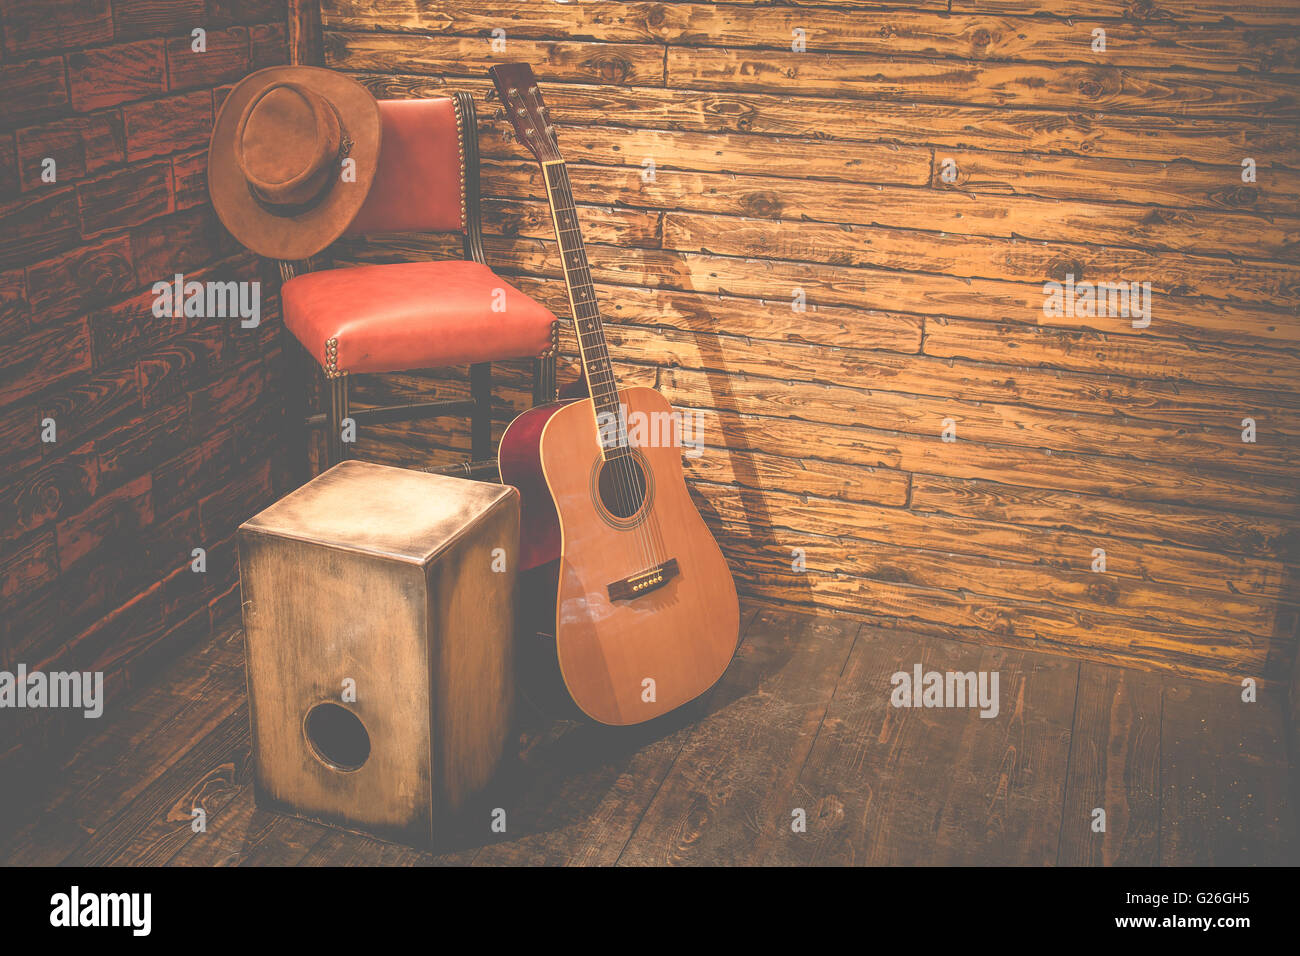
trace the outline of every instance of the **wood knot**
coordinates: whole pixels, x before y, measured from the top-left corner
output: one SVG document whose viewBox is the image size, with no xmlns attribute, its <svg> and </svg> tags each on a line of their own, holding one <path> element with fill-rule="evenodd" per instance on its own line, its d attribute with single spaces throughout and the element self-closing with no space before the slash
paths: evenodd
<svg viewBox="0 0 1300 956">
<path fill-rule="evenodd" d="M 1070 275 L 1074 276 L 1075 281 L 1082 281 L 1084 277 L 1084 266 L 1081 261 L 1070 259 L 1054 259 L 1049 265 L 1047 270 L 1049 278 L 1062 283 Z"/>
<path fill-rule="evenodd" d="M 1154 0 L 1135 0 L 1128 7 L 1126 11 L 1127 16 L 1132 19 L 1141 20 L 1170 19 L 1172 15 L 1158 8 Z"/>
<path fill-rule="evenodd" d="M 613 84 L 624 84 L 632 74 L 632 64 L 627 60 L 621 57 L 609 55 L 595 57 L 588 61 L 586 65 L 601 81 Z"/>
<path fill-rule="evenodd" d="M 1255 186 L 1243 184 L 1225 192 L 1224 198 L 1225 204 L 1236 207 L 1253 207 L 1257 205 L 1259 198 L 1259 189 Z"/>
<path fill-rule="evenodd" d="M 912 576 L 904 569 L 892 566 L 886 565 L 877 569 L 874 577 L 889 583 L 903 584 L 912 583 Z"/>
<path fill-rule="evenodd" d="M 504 235 L 509 236 L 519 236 L 522 227 L 525 220 L 525 216 L 518 213 L 504 213 L 501 217 L 500 222 L 500 226 Z"/>
<path fill-rule="evenodd" d="M 1081 96 L 1094 101 L 1108 95 L 1114 95 L 1120 92 L 1122 86 L 1119 72 L 1110 67 L 1096 67 L 1085 70 L 1075 88 Z"/>
<path fill-rule="evenodd" d="M 746 196 L 742 201 L 742 207 L 751 215 L 757 218 L 779 218 L 783 209 L 783 203 L 777 194 L 770 192 L 758 192 Z"/>
<path fill-rule="evenodd" d="M 706 108 L 709 113 L 725 120 L 729 119 L 737 130 L 748 132 L 753 130 L 756 109 L 738 100 L 721 100 L 710 104 Z"/>
<path fill-rule="evenodd" d="M 1101 605 L 1114 606 L 1118 601 L 1118 588 L 1116 584 L 1100 575 L 1096 575 L 1094 580 L 1085 588 L 1087 597 Z"/>
<path fill-rule="evenodd" d="M 1141 224 L 1155 226 L 1173 224 L 1187 219 L 1177 210 L 1162 208 L 1153 208 L 1141 218 Z"/>
<path fill-rule="evenodd" d="M 64 497 L 60 489 L 56 484 L 46 484 L 37 488 L 35 497 L 36 507 L 30 514 L 42 512 L 52 514 L 58 513 Z"/>
<path fill-rule="evenodd" d="M 103 295 L 111 294 L 117 286 L 117 278 L 126 274 L 130 267 L 125 258 L 118 252 L 100 252 L 83 261 L 76 271 L 79 284 L 91 287 L 96 294 Z"/>
<path fill-rule="evenodd" d="M 845 817 L 845 803 L 835 794 L 829 794 L 820 801 L 817 807 L 817 819 L 822 822 L 835 824 L 842 823 Z"/>
</svg>

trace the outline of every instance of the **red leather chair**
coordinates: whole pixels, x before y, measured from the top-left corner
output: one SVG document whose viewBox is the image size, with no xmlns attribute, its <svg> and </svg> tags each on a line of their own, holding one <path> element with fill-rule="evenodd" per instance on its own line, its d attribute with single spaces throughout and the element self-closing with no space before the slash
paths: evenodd
<svg viewBox="0 0 1300 956">
<path fill-rule="evenodd" d="M 466 258 L 304 271 L 301 263 L 280 262 L 284 326 L 323 370 L 328 390 L 328 410 L 305 418 L 307 426 L 326 427 L 328 465 L 347 455 L 341 429 L 349 416 L 357 426 L 459 413 L 471 416 L 471 459 L 484 460 L 491 456 L 491 361 L 534 358 L 534 404 L 554 399 L 557 320 L 550 311 L 497 276 L 485 263 L 479 204 L 479 166 L 475 110 L 468 92 L 445 97 L 410 100 L 381 100 L 382 138 L 379 165 L 368 197 L 345 235 L 391 232 L 460 233 Z M 351 412 L 349 397 L 349 374 L 394 372 L 469 364 L 471 399 L 420 402 Z"/>
</svg>

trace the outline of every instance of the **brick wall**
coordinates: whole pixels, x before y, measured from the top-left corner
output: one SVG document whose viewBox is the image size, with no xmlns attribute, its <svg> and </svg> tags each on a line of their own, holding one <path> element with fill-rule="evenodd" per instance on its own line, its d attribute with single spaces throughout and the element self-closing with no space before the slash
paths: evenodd
<svg viewBox="0 0 1300 956">
<path fill-rule="evenodd" d="M 3 0 L 0 4 L 0 503 L 0 668 L 104 670 L 108 692 L 119 695 L 151 662 L 211 632 L 214 619 L 239 608 L 233 528 L 285 485 L 285 466 L 274 439 L 282 415 L 275 287 L 261 262 L 238 247 L 216 220 L 206 197 L 206 149 L 215 111 L 231 83 L 260 67 L 287 62 L 284 0 Z M 178 273 L 189 279 L 263 280 L 262 325 L 244 330 L 237 320 L 154 317 L 152 285 Z M 58 737 L 65 723 L 34 711 L 5 711 L 0 761 L 15 754 L 20 742 Z M 206 549 L 206 573 L 189 568 L 194 548 Z M 205 30 L 206 51 L 194 52 L 192 30 Z M 53 420 L 55 442 L 42 441 L 45 420 Z M 53 159 L 53 182 L 42 178 Z"/>
</svg>

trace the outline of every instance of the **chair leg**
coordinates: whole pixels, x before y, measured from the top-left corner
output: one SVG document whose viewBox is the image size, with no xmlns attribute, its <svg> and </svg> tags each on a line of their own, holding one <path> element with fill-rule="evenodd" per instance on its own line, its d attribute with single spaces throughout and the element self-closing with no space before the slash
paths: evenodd
<svg viewBox="0 0 1300 956">
<path fill-rule="evenodd" d="M 327 468 L 341 462 L 348 454 L 347 444 L 342 441 L 343 421 L 350 416 L 349 376 L 345 373 L 336 377 L 327 379 L 328 401 L 328 411 L 326 440 L 327 448 Z"/>
<path fill-rule="evenodd" d="M 491 455 L 491 363 L 480 363 L 470 366 L 470 381 L 471 395 L 474 405 L 471 420 L 471 460 L 478 461 L 486 459 Z"/>
<path fill-rule="evenodd" d="M 281 333 L 281 350 L 284 374 L 285 443 L 288 471 L 292 488 L 297 488 L 307 481 L 309 476 L 309 460 L 310 434 L 304 423 L 307 414 L 309 381 L 306 374 L 309 370 L 308 357 L 297 339 L 282 324 Z"/>
</svg>

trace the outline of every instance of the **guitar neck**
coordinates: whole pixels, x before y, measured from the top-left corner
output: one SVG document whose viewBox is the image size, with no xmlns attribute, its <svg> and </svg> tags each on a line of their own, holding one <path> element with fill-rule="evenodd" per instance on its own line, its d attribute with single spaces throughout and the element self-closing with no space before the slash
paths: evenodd
<svg viewBox="0 0 1300 956">
<path fill-rule="evenodd" d="M 620 415 L 617 387 L 596 300 L 593 282 L 580 230 L 567 169 L 563 159 L 543 162 L 542 168 L 574 320 L 582 364 L 599 425 L 602 421 L 611 423 L 616 427 L 599 429 L 602 449 L 607 459 L 626 453 L 627 444 L 624 424 Z"/>
</svg>

